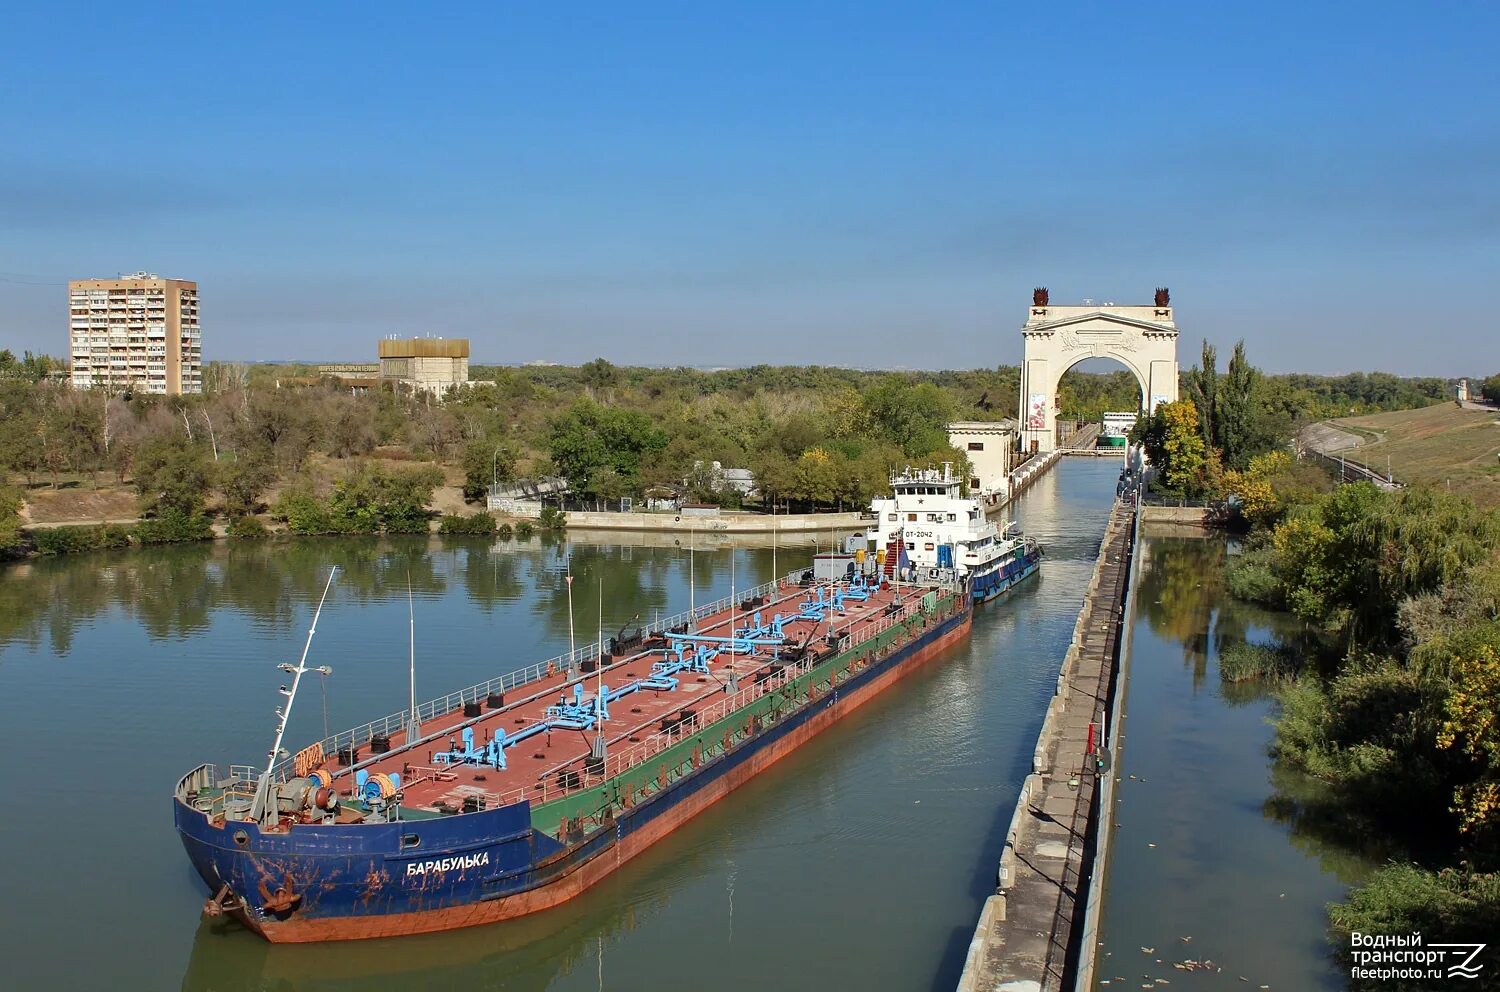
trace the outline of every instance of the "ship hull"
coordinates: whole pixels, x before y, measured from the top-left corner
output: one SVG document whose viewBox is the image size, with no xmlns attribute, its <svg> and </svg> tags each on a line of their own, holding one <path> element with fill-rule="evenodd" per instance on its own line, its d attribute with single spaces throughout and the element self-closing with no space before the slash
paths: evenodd
<svg viewBox="0 0 1500 992">
<path fill-rule="evenodd" d="M 971 583 L 970 593 L 972 600 L 975 604 L 996 599 L 1010 591 L 1039 569 L 1040 552 L 1033 551 L 1013 558 L 1000 568 L 989 574 L 976 577 Z"/>
<path fill-rule="evenodd" d="M 176 804 L 177 825 L 190 859 L 213 892 L 225 885 L 242 898 L 232 915 L 271 942 L 288 943 L 379 938 L 453 929 L 502 921 L 551 908 L 575 897 L 939 653 L 968 634 L 973 612 L 960 598 L 957 608 L 837 685 L 723 753 L 693 768 L 644 800 L 624 808 L 606 826 L 566 843 L 532 828 L 529 803 L 441 819 L 377 825 L 354 833 L 338 828 L 298 827 L 295 844 L 286 834 L 261 833 L 254 823 L 235 822 L 219 827 L 180 803 Z M 280 887 L 298 900 L 283 912 L 268 912 Z M 410 865 L 424 862 L 437 867 L 413 883 Z M 419 836 L 418 847 L 403 847 L 403 836 Z"/>
</svg>

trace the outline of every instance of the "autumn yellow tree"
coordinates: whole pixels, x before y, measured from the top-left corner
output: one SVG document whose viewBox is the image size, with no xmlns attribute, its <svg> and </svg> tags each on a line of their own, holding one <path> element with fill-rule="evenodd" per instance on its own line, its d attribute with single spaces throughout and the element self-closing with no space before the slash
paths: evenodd
<svg viewBox="0 0 1500 992">
<path fill-rule="evenodd" d="M 1273 522 L 1281 511 L 1281 502 L 1275 487 L 1276 478 L 1290 470 L 1293 461 L 1286 451 L 1273 451 L 1254 457 L 1244 472 L 1232 470 L 1224 472 L 1220 484 L 1224 495 L 1237 497 L 1240 502 L 1240 514 L 1254 526 Z"/>
<path fill-rule="evenodd" d="M 1437 742 L 1444 748 L 1456 748 L 1477 762 L 1483 769 L 1477 780 L 1458 786 L 1455 795 L 1455 809 L 1466 832 L 1495 827 L 1500 813 L 1500 655 L 1491 643 L 1477 643 L 1454 659 L 1452 687 L 1446 701 L 1446 716 Z"/>
<path fill-rule="evenodd" d="M 1190 495 L 1201 491 L 1207 458 L 1207 449 L 1201 432 L 1197 407 L 1191 400 L 1184 400 L 1159 404 L 1150 418 L 1145 421 L 1138 438 L 1144 445 L 1149 459 L 1158 471 L 1161 488 Z"/>
</svg>

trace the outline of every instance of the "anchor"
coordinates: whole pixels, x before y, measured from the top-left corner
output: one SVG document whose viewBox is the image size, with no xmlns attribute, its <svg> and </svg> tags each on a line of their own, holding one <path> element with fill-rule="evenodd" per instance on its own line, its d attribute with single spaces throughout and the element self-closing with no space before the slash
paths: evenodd
<svg viewBox="0 0 1500 992">
<path fill-rule="evenodd" d="M 258 884 L 259 891 L 262 898 L 262 907 L 265 912 L 278 915 L 290 912 L 301 902 L 302 896 L 294 891 L 291 875 L 288 873 L 283 876 L 282 884 L 277 887 L 274 893 L 269 891 L 264 877 Z"/>
</svg>

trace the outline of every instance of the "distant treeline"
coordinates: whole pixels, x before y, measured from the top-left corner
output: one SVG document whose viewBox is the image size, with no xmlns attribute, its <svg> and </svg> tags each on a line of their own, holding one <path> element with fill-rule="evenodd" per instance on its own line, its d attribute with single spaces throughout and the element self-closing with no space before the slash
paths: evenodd
<svg viewBox="0 0 1500 992">
<path fill-rule="evenodd" d="M 135 486 L 148 519 L 175 508 L 163 536 L 202 534 L 214 514 L 231 521 L 267 511 L 304 529 L 346 532 L 374 519 L 383 528 L 408 529 L 418 524 L 405 512 L 353 507 L 324 518 L 314 511 L 369 481 L 352 474 L 369 457 L 428 463 L 461 478 L 465 496 L 477 502 L 492 483 L 559 473 L 584 497 L 608 499 L 672 490 L 690 499 L 734 505 L 741 497 L 712 467 L 714 463 L 754 471 L 761 501 L 800 510 L 860 506 L 884 490 L 889 471 L 898 466 L 951 460 L 964 468 L 965 454 L 949 448 L 943 425 L 954 419 L 996 420 L 1017 415 L 1019 372 L 1014 366 L 960 371 L 879 372 L 817 366 L 759 366 L 711 371 L 683 368 L 617 367 L 601 358 L 580 366 L 473 367 L 474 386 L 439 399 L 381 388 L 360 395 L 334 379 L 318 380 L 315 366 L 209 364 L 201 396 L 171 397 L 72 390 L 54 359 L 0 352 L 0 480 L 23 484 L 96 483 L 102 477 Z M 1257 395 L 1278 435 L 1303 420 L 1431 403 L 1443 397 L 1443 382 L 1374 374 L 1337 377 L 1265 376 Z M 1059 384 L 1060 417 L 1095 420 L 1105 411 L 1136 409 L 1140 387 L 1126 371 L 1097 374 L 1070 371 Z"/>
</svg>

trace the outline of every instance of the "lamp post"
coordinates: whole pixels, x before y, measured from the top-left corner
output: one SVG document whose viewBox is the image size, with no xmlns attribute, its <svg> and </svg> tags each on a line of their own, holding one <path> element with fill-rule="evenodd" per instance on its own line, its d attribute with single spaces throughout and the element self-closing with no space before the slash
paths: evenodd
<svg viewBox="0 0 1500 992">
<path fill-rule="evenodd" d="M 497 445 L 492 456 L 492 491 L 498 487 L 498 456 L 504 446 L 503 445 Z"/>
</svg>

